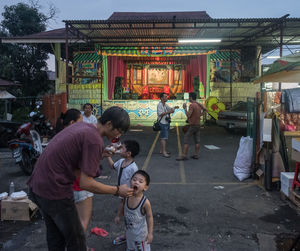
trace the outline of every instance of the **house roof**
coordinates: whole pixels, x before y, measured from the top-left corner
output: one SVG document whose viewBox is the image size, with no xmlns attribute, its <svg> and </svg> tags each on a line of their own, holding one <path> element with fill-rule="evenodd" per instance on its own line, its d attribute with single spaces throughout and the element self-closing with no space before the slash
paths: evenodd
<svg viewBox="0 0 300 251">
<path fill-rule="evenodd" d="M 187 19 L 207 19 L 212 18 L 205 12 L 207 11 L 190 11 L 188 12 L 115 12 L 107 19 L 110 20 L 125 20 L 129 21 L 136 20 L 134 21 L 157 20 L 171 20 L 180 19 L 178 20 Z"/>
<path fill-rule="evenodd" d="M 66 29 L 64 28 L 59 28 L 61 29 L 56 29 L 48 31 L 33 34 L 29 35 L 12 37 L 4 37 L 1 39 L 3 43 L 65 43 L 66 41 Z M 84 42 L 77 39 L 77 36 L 75 35 L 70 31 L 68 36 L 69 42 Z"/>
<path fill-rule="evenodd" d="M 249 46 L 261 46 L 264 53 L 279 47 L 280 38 L 282 33 L 282 45 L 300 45 L 300 18 L 290 18 L 286 15 L 280 18 L 232 18 L 218 19 L 212 18 L 204 11 L 196 11 L 194 12 L 158 12 L 154 13 L 136 12 L 115 12 L 106 20 L 64 20 L 68 34 L 68 43 L 85 42 L 89 44 L 97 44 L 100 46 L 136 46 L 140 47 L 145 46 L 174 46 L 186 45 L 178 42 L 179 39 L 200 39 L 215 38 L 223 40 L 219 43 L 206 43 L 196 44 L 205 50 L 228 49 L 238 49 Z M 2 42 L 7 43 L 18 42 L 22 41 L 26 43 L 32 42 L 43 43 L 66 42 L 66 29 L 55 30 L 31 35 L 20 38 L 2 38 Z"/>
<path fill-rule="evenodd" d="M 3 80 L 5 79 L 0 79 L 0 87 L 5 86 L 20 86 L 20 84 L 17 84 L 11 81 Z"/>
</svg>

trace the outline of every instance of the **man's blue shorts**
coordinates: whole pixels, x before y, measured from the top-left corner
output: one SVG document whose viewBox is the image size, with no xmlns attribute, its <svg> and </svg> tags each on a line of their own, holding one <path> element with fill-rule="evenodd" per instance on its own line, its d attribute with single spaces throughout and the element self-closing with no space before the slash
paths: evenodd
<svg viewBox="0 0 300 251">
<path fill-rule="evenodd" d="M 161 128 L 160 139 L 168 139 L 168 132 L 170 128 L 170 124 L 168 123 L 169 124 L 164 124 L 160 123 Z"/>
</svg>

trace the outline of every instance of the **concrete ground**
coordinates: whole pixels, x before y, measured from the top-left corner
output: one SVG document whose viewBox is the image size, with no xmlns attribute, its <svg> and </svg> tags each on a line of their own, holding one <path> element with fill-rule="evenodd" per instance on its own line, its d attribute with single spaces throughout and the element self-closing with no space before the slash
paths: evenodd
<svg viewBox="0 0 300 251">
<path fill-rule="evenodd" d="M 201 147 L 199 160 L 190 159 L 186 161 L 179 162 L 175 160 L 183 145 L 183 136 L 179 128 L 175 127 L 170 132 L 168 143 L 168 149 L 171 153 L 171 158 L 164 158 L 159 153 L 159 143 L 158 134 L 148 127 L 135 128 L 127 133 L 122 139 L 136 139 L 141 144 L 141 153 L 135 158 L 140 169 L 144 169 L 152 176 L 149 190 L 145 193 L 151 202 L 154 218 L 154 238 L 151 246 L 152 250 L 163 251 L 171 250 L 176 251 L 215 251 L 219 250 L 226 251 L 251 251 L 258 250 L 262 251 L 289 250 L 300 233 L 300 223 L 299 211 L 290 201 L 282 199 L 278 191 L 266 192 L 255 180 L 251 179 L 241 182 L 233 175 L 232 167 L 238 147 L 241 134 L 229 134 L 222 128 L 214 126 L 201 128 Z M 0 249 L 7 250 L 47 250 L 44 223 L 38 214 L 31 222 L 20 222 L 6 221 L 0 222 Z M 119 251 L 126 249 L 126 245 L 112 246 L 112 239 L 123 232 L 123 226 L 116 226 L 113 222 L 119 199 L 108 195 L 94 195 L 93 214 L 89 228 L 97 227 L 105 229 L 110 234 L 106 237 L 100 237 L 93 234 L 87 233 L 87 239 L 88 245 L 96 250 L 106 250 Z M 25 183 L 28 179 L 14 163 L 9 154 L 4 148 L 0 154 L 0 192 L 8 190 L 10 179 L 15 182 L 17 190 L 26 189 Z M 103 161 L 102 177 L 96 179 L 104 183 L 116 184 L 116 173 L 109 168 L 107 162 Z M 203 145 L 215 145 L 221 149 L 215 150 L 209 150 Z M 300 250 L 299 242 L 294 250 Z M 190 156 L 194 148 L 190 147 Z"/>
</svg>

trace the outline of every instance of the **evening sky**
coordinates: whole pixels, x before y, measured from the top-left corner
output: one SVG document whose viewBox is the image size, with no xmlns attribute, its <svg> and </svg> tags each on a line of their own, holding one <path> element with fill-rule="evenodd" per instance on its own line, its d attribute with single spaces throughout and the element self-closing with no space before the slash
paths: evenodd
<svg viewBox="0 0 300 251">
<path fill-rule="evenodd" d="M 56 20 L 51 21 L 48 26 L 48 30 L 65 27 L 62 20 L 106 20 L 114 12 L 159 12 L 182 11 L 205 11 L 213 18 L 278 18 L 288 14 L 292 17 L 300 17 L 300 0 L 219 0 L 40 0 L 41 12 L 47 13 L 49 3 L 52 3 L 57 9 Z M 4 10 L 4 6 L 16 4 L 20 2 L 28 3 L 28 1 L 12 0 L 0 0 L 0 8 L 1 14 Z M 0 20 L 2 20 L 2 14 Z"/>
</svg>

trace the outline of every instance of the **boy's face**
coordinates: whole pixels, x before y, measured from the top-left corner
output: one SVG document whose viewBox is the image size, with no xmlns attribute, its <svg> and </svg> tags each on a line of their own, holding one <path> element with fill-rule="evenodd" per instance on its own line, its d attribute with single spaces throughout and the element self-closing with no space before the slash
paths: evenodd
<svg viewBox="0 0 300 251">
<path fill-rule="evenodd" d="M 128 157 L 128 153 L 129 153 L 126 148 L 125 144 L 122 144 L 120 150 L 120 156 L 125 158 Z"/>
<path fill-rule="evenodd" d="M 148 188 L 148 186 L 146 184 L 146 180 L 144 176 L 140 174 L 136 174 L 132 177 L 131 182 L 131 188 L 135 189 L 134 190 L 134 194 L 136 194 L 147 190 Z"/>
</svg>

